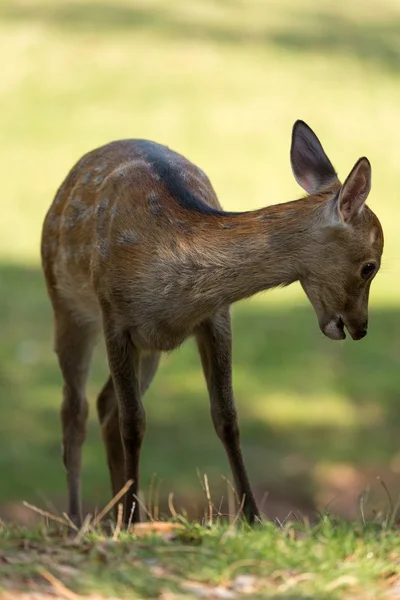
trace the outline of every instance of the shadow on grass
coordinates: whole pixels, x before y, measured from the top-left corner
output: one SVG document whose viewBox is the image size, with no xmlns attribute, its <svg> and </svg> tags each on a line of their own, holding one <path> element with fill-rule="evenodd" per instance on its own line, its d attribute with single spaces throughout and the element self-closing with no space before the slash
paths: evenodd
<svg viewBox="0 0 400 600">
<path fill-rule="evenodd" d="M 277 307 L 266 302 L 247 302 L 234 307 L 234 379 L 241 424 L 244 453 L 259 499 L 267 490 L 271 493 L 265 505 L 266 513 L 281 517 L 293 508 L 310 513 L 339 495 L 335 510 L 350 518 L 357 509 L 357 496 L 369 483 L 378 488 L 375 477 L 382 476 L 394 497 L 400 490 L 398 475 L 400 468 L 399 442 L 400 418 L 400 311 L 396 309 L 374 309 L 370 315 L 370 333 L 362 342 L 333 343 L 320 335 L 312 308 Z M 0 494 L 0 503 L 27 500 L 41 502 L 44 497 L 56 503 L 65 498 L 65 477 L 61 465 L 59 412 L 61 379 L 51 345 L 52 316 L 40 270 L 4 265 L 0 269 Z M 142 473 L 144 489 L 148 488 L 153 472 L 162 482 L 161 500 L 173 490 L 191 514 L 203 511 L 204 499 L 195 469 L 207 474 L 216 499 L 227 492 L 220 475 L 229 473 L 226 458 L 212 428 L 205 387 L 194 343 L 188 341 L 182 348 L 164 359 L 154 382 L 146 397 L 148 427 L 142 455 Z M 91 503 L 101 504 L 108 496 L 108 478 L 94 407 L 94 399 L 108 373 L 104 355 L 99 347 L 88 391 L 91 403 L 87 442 L 84 449 L 84 496 Z M 384 495 L 374 499 L 379 506 Z"/>
<path fill-rule="evenodd" d="M 364 62 L 369 62 L 388 69 L 398 70 L 400 58 L 400 16 L 398 12 L 380 14 L 378 19 L 367 21 L 360 12 L 356 20 L 350 15 L 321 7 L 316 11 L 305 8 L 300 11 L 290 5 L 274 5 L 274 12 L 283 19 L 284 26 L 271 26 L 265 14 L 265 8 L 261 2 L 257 13 L 257 6 L 248 7 L 245 3 L 232 3 L 224 17 L 215 15 L 214 6 L 211 2 L 209 14 L 205 11 L 181 11 L 165 2 L 154 6 L 148 6 L 114 2 L 64 2 L 50 3 L 37 1 L 32 3 L 5 2 L 0 9 L 1 19 L 11 22 L 32 22 L 70 32 L 104 34 L 144 32 L 154 34 L 161 38 L 182 39 L 190 41 L 204 41 L 222 44 L 242 44 L 273 45 L 292 52 L 348 54 Z M 239 18 L 249 10 L 254 11 L 254 20 Z"/>
</svg>

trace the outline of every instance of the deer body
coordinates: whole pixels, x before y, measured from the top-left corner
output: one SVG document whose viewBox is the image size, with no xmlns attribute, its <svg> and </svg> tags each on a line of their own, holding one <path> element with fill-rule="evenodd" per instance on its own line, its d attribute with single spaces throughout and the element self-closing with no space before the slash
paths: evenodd
<svg viewBox="0 0 400 600">
<path fill-rule="evenodd" d="M 354 281 L 352 285 L 329 265 L 339 246 L 346 249 L 345 271 L 350 271 L 354 263 L 369 261 L 378 268 L 383 240 L 378 218 L 363 204 L 370 189 L 367 184 L 369 163 L 354 167 L 353 179 L 343 187 L 320 156 L 320 166 L 311 164 L 319 141 L 302 121 L 292 140 L 292 167 L 299 182 L 313 193 L 304 199 L 244 213 L 224 213 L 210 182 L 202 171 L 185 158 L 163 146 L 142 140 L 124 140 L 112 143 L 86 154 L 73 168 L 58 191 L 44 222 L 42 240 L 42 261 L 55 318 L 55 346 L 64 380 L 62 413 L 64 461 L 67 470 L 70 517 L 80 523 L 80 470 L 87 412 L 85 388 L 93 346 L 101 330 L 105 338 L 111 374 L 98 399 L 98 409 L 114 494 L 131 478 L 135 482 L 126 497 L 124 520 L 128 521 L 139 483 L 139 454 L 145 430 L 145 414 L 141 399 L 156 372 L 161 351 L 171 351 L 193 334 L 196 338 L 209 392 L 213 422 L 228 455 L 239 496 L 244 498 L 244 513 L 251 523 L 259 516 L 243 463 L 232 385 L 229 305 L 263 290 L 300 280 L 316 311 L 324 334 L 339 340 L 343 335 L 344 324 L 356 340 L 365 334 L 369 282 Z M 321 284 L 325 285 L 333 310 L 326 310 L 327 301 L 320 297 Z M 311 157 L 300 147 L 303 139 L 312 147 Z M 139 510 L 134 510 L 133 520 L 139 520 Z"/>
</svg>

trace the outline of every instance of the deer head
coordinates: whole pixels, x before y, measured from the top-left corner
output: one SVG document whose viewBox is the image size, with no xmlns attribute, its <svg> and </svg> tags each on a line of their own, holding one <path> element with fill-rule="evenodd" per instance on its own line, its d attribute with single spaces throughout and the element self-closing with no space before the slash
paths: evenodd
<svg viewBox="0 0 400 600">
<path fill-rule="evenodd" d="M 303 266 L 299 280 L 317 315 L 322 332 L 331 339 L 338 340 L 345 338 L 344 326 L 355 341 L 366 336 L 368 321 L 368 302 L 371 283 L 379 269 L 383 247 L 383 232 L 379 221 L 375 215 L 365 204 L 371 188 L 371 165 L 366 157 L 359 159 L 342 185 L 317 136 L 303 121 L 297 121 L 293 127 L 291 151 L 291 165 L 296 180 L 310 196 L 310 201 L 317 200 L 315 215 L 310 223 L 309 242 L 304 250 L 306 254 L 302 262 Z"/>
</svg>

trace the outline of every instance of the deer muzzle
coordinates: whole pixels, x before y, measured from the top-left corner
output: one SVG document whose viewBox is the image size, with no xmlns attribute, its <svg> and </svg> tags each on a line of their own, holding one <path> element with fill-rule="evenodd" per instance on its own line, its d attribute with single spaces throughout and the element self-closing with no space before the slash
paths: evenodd
<svg viewBox="0 0 400 600">
<path fill-rule="evenodd" d="M 368 323 L 367 319 L 357 320 L 352 320 L 350 319 L 345 321 L 345 325 L 353 340 L 361 340 L 367 335 Z"/>
<path fill-rule="evenodd" d="M 346 338 L 345 327 L 354 341 L 363 339 L 367 334 L 367 329 L 368 325 L 367 320 L 358 321 L 345 319 L 339 316 L 329 318 L 324 324 L 321 324 L 321 331 L 329 338 L 333 340 L 342 340 Z"/>
<path fill-rule="evenodd" d="M 324 334 L 330 339 L 335 340 L 342 340 L 346 338 L 346 335 L 344 329 L 344 323 L 341 317 L 339 316 L 337 317 L 332 317 L 325 322 L 326 323 L 321 324 L 321 329 Z"/>
</svg>

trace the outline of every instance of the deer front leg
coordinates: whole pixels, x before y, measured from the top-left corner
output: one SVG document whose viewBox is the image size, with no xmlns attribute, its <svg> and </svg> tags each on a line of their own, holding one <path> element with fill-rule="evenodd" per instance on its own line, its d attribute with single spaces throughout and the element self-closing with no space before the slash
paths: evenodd
<svg viewBox="0 0 400 600">
<path fill-rule="evenodd" d="M 107 456 L 107 460 L 111 478 L 112 490 L 114 496 L 121 490 L 125 482 L 124 463 L 124 455 L 120 431 L 120 423 L 117 399 L 112 377 L 110 376 L 99 395 L 97 402 L 97 409 Z M 142 398 L 150 385 L 157 370 L 161 353 L 156 352 L 148 353 L 141 357 L 140 362 L 140 389 Z"/>
<path fill-rule="evenodd" d="M 201 325 L 196 333 L 197 342 L 211 402 L 211 413 L 216 433 L 224 445 L 230 464 L 240 502 L 243 502 L 243 513 L 250 524 L 261 518 L 250 486 L 242 454 L 239 429 L 232 385 L 231 342 L 231 331 L 229 310 L 225 310 L 218 313 Z"/>
<path fill-rule="evenodd" d="M 123 488 L 125 482 L 124 455 L 120 431 L 118 405 L 112 377 L 110 376 L 100 393 L 97 400 L 97 410 L 101 428 L 103 441 L 105 446 L 108 466 L 110 474 L 113 497 Z M 117 506 L 114 514 L 117 514 Z"/>
<path fill-rule="evenodd" d="M 112 378 L 118 402 L 119 424 L 124 457 L 124 468 L 125 482 L 133 479 L 133 484 L 125 495 L 124 518 L 125 525 L 129 523 L 133 505 L 135 504 L 132 519 L 133 523 L 140 521 L 140 512 L 136 498 L 139 492 L 139 464 L 141 447 L 146 427 L 146 420 L 145 411 L 141 400 L 140 383 L 140 355 L 138 351 L 133 345 L 127 333 L 110 333 L 111 327 L 105 322 L 105 334 L 108 359 Z"/>
</svg>

